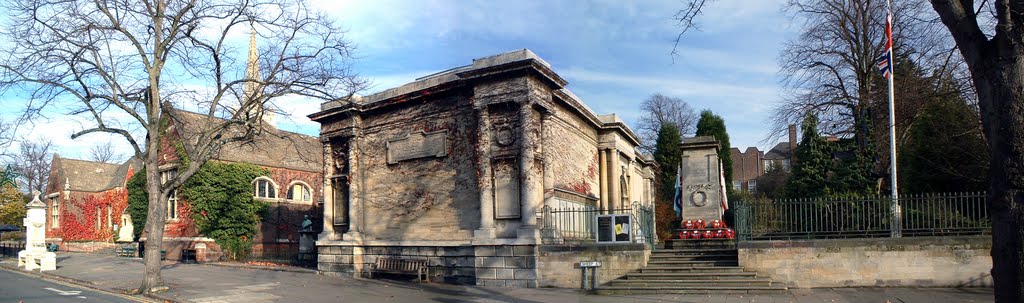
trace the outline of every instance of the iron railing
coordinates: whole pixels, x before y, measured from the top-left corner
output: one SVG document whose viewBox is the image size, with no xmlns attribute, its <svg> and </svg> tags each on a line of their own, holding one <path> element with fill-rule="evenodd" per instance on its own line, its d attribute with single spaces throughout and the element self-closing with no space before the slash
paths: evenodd
<svg viewBox="0 0 1024 303">
<path fill-rule="evenodd" d="M 757 199 L 737 202 L 736 227 L 740 240 L 888 237 L 898 233 L 904 236 L 936 236 L 986 234 L 992 232 L 987 210 L 986 193 L 982 192 L 966 193 L 937 193 L 900 195 L 897 205 L 890 197 L 867 197 L 777 200 Z"/>
<path fill-rule="evenodd" d="M 654 233 L 654 207 L 644 206 L 638 203 L 633 203 L 630 208 L 611 209 L 604 211 L 594 206 L 588 205 L 560 205 L 563 207 L 551 207 L 547 205 L 543 206 L 539 215 L 541 219 L 543 241 L 548 244 L 561 244 L 567 241 L 578 242 L 596 242 L 596 219 L 597 215 L 616 214 L 630 215 L 631 229 L 633 237 L 632 242 L 648 244 L 652 247 L 655 243 L 656 237 Z"/>
<path fill-rule="evenodd" d="M 10 256 L 12 257 L 17 256 L 18 252 L 25 249 L 25 242 L 21 241 L 4 241 L 0 243 L 0 255 L 5 256 Z"/>
</svg>

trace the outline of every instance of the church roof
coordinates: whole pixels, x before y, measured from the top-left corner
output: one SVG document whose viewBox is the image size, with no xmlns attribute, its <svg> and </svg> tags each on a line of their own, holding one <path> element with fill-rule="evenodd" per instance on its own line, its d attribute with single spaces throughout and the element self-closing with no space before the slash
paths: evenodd
<svg viewBox="0 0 1024 303">
<path fill-rule="evenodd" d="M 323 160 L 322 151 L 322 145 L 316 137 L 280 130 L 268 124 L 264 124 L 264 129 L 258 132 L 251 142 L 232 142 L 225 144 L 217 154 L 213 155 L 212 159 L 231 162 L 248 163 L 269 167 L 284 168 L 312 172 L 321 172 Z M 184 139 L 194 142 L 204 130 L 208 130 L 225 120 L 218 118 L 210 118 L 206 115 L 182 110 L 175 109 L 171 115 L 174 117 L 176 130 Z M 228 130 L 229 132 L 238 130 Z"/>
<path fill-rule="evenodd" d="M 129 160 L 122 164 L 114 164 L 75 159 L 63 158 L 56 156 L 57 160 L 55 164 L 58 165 L 58 172 L 62 181 L 68 181 L 69 189 L 73 191 L 94 192 L 98 192 L 122 186 L 132 163 L 140 163 L 135 160 Z"/>
</svg>

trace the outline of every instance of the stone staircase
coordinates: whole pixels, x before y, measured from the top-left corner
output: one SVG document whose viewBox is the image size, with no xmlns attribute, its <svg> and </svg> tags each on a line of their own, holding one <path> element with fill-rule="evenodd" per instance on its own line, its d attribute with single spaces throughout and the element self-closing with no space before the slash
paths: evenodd
<svg viewBox="0 0 1024 303">
<path fill-rule="evenodd" d="M 602 294 L 734 294 L 757 293 L 781 293 L 788 289 L 785 285 L 763 277 L 758 277 L 755 272 L 746 271 L 739 265 L 735 240 L 725 239 L 703 239 L 699 240 L 667 240 L 665 249 L 654 250 L 646 267 L 599 286 L 597 293 Z"/>
</svg>

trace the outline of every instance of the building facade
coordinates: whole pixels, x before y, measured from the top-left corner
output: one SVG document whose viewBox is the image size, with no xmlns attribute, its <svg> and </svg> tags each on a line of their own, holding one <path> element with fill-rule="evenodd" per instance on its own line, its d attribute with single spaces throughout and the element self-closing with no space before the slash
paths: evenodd
<svg viewBox="0 0 1024 303">
<path fill-rule="evenodd" d="M 126 183 L 141 166 L 141 162 L 133 159 L 121 164 L 113 164 L 65 158 L 55 154 L 52 159 L 47 185 L 44 190 L 42 199 L 46 205 L 46 242 L 64 244 L 66 249 L 85 250 L 101 249 L 112 246 L 120 229 L 125 225 L 125 209 L 127 205 L 127 196 Z"/>
<path fill-rule="evenodd" d="M 550 69 L 550 65 L 526 49 L 473 60 L 473 64 L 427 76 L 405 85 L 362 98 L 326 103 L 310 118 L 320 123 L 325 160 L 324 173 L 324 230 L 317 241 L 320 271 L 327 274 L 364 273 L 378 258 L 388 256 L 424 258 L 448 281 L 485 285 L 532 287 L 557 284 L 555 265 L 548 264 L 542 252 L 543 210 L 575 207 L 606 212 L 653 205 L 653 160 L 637 152 L 638 138 L 616 115 L 597 115 L 565 88 L 567 82 Z"/>
</svg>

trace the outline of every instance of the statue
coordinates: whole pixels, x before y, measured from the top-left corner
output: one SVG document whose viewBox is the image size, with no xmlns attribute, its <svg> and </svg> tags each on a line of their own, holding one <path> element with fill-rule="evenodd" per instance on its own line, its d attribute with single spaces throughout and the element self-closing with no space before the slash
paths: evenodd
<svg viewBox="0 0 1024 303">
<path fill-rule="evenodd" d="M 308 215 L 304 215 L 304 219 L 301 224 L 301 231 L 312 231 L 313 229 L 312 224 L 313 224 Z"/>
<path fill-rule="evenodd" d="M 56 269 L 56 258 L 54 252 L 48 252 L 45 241 L 46 204 L 40 201 L 40 191 L 33 191 L 33 200 L 25 206 L 28 208 L 26 216 L 23 220 L 24 225 L 26 228 L 26 248 L 18 253 L 18 266 L 30 270 L 39 269 L 43 271 Z"/>
</svg>

